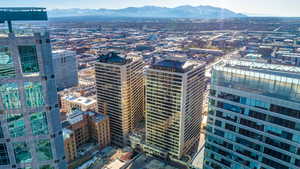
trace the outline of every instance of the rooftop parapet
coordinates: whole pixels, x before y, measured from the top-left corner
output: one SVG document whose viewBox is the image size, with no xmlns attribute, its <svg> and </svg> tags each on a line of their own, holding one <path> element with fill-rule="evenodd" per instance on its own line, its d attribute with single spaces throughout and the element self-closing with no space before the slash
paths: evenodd
<svg viewBox="0 0 300 169">
<path fill-rule="evenodd" d="M 109 52 L 109 53 L 101 55 L 98 57 L 98 61 L 102 63 L 105 63 L 119 65 L 124 65 L 132 62 L 132 59 L 129 57 L 122 55 L 118 54 L 120 53 L 113 52 Z"/>
</svg>

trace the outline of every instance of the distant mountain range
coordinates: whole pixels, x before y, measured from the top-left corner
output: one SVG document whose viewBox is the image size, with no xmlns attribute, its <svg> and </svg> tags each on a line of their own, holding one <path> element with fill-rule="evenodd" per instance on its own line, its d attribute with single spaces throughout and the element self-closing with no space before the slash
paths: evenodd
<svg viewBox="0 0 300 169">
<path fill-rule="evenodd" d="M 173 8 L 160 7 L 154 6 L 146 6 L 142 7 L 132 7 L 121 9 L 74 9 L 76 8 L 70 9 L 55 9 L 48 11 L 49 17 L 59 17 L 82 16 L 90 16 L 113 17 L 130 17 L 165 18 L 184 18 L 215 19 L 232 18 L 247 17 L 246 15 L 234 12 L 227 9 L 220 8 L 209 6 L 181 6 Z"/>
</svg>

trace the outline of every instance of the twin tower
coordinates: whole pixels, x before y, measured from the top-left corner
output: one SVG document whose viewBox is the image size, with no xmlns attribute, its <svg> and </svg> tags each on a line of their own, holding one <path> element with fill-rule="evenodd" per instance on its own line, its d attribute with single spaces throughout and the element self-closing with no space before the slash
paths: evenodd
<svg viewBox="0 0 300 169">
<path fill-rule="evenodd" d="M 144 149 L 147 153 L 161 157 L 179 159 L 184 155 L 188 155 L 193 148 L 197 147 L 200 135 L 200 130 L 203 96 L 205 88 L 205 68 L 204 64 L 178 57 L 170 57 L 153 61 L 152 63 L 146 66 L 141 57 L 129 56 L 124 56 L 114 53 L 100 56 L 98 61 L 95 66 L 96 72 L 96 81 L 98 105 L 98 112 L 110 115 L 110 123 L 112 144 L 120 146 L 125 146 L 129 144 L 128 135 L 136 129 L 141 121 L 145 120 L 146 136 Z"/>
</svg>

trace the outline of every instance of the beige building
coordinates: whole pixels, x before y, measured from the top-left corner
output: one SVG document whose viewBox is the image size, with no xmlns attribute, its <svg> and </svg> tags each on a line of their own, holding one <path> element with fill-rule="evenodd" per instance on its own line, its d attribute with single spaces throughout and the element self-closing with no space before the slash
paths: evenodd
<svg viewBox="0 0 300 169">
<path fill-rule="evenodd" d="M 95 116 L 91 116 L 89 117 L 90 137 L 92 139 L 98 143 L 100 149 L 101 149 L 107 146 L 108 144 L 109 146 L 111 141 L 110 130 L 109 121 L 109 117 L 105 115 L 96 114 Z"/>
<path fill-rule="evenodd" d="M 68 163 L 76 159 L 77 155 L 77 151 L 76 144 L 75 136 L 73 131 L 69 129 L 65 128 L 64 127 L 63 131 L 64 147 L 66 160 Z"/>
<path fill-rule="evenodd" d="M 141 57 L 121 56 L 115 53 L 109 53 L 109 54 L 100 56 L 98 61 L 95 66 L 96 76 L 97 97 L 98 107 L 98 112 L 101 113 L 108 114 L 110 118 L 110 128 L 112 139 L 112 144 L 120 146 L 128 145 L 128 134 L 136 127 L 138 122 L 144 118 L 144 96 L 143 73 L 144 64 Z"/>
<path fill-rule="evenodd" d="M 103 148 L 110 145 L 110 139 L 109 118 L 107 115 L 91 112 L 84 112 L 77 110 L 67 115 L 67 119 L 62 123 L 63 129 L 65 148 L 66 153 L 66 157 L 69 162 L 75 159 L 77 155 L 76 149 L 83 145 L 88 143 L 95 142 L 99 145 L 99 149 Z"/>
<path fill-rule="evenodd" d="M 67 114 L 71 112 L 75 109 L 78 109 L 82 111 L 95 111 L 97 106 L 97 101 L 91 98 L 83 97 L 82 96 L 78 97 L 71 95 L 66 95 L 68 96 L 63 96 L 61 99 L 61 112 L 63 112 Z"/>
<path fill-rule="evenodd" d="M 170 58 L 158 60 L 151 65 L 146 70 L 146 143 L 145 150 L 147 153 L 166 158 L 181 159 L 181 157 L 189 154 L 191 150 L 195 149 L 199 143 L 200 135 L 200 128 L 202 113 L 203 96 L 205 88 L 205 65 L 195 61 L 191 61 L 181 57 L 168 57 Z"/>
</svg>

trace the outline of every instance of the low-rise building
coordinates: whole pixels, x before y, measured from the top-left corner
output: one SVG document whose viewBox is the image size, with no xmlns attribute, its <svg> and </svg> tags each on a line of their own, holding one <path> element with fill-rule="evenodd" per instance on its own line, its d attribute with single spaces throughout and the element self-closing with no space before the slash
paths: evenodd
<svg viewBox="0 0 300 169">
<path fill-rule="evenodd" d="M 70 162 L 76 159 L 77 155 L 77 151 L 76 144 L 75 136 L 73 131 L 69 129 L 65 128 L 64 127 L 63 132 L 64 146 L 66 161 L 69 162 Z"/>
<path fill-rule="evenodd" d="M 78 97 L 71 95 L 66 95 L 68 96 L 63 96 L 61 99 L 61 112 L 63 112 L 67 114 L 71 112 L 75 109 L 78 109 L 82 111 L 96 111 L 97 101 L 91 98 L 85 97 L 81 97 L 83 96 Z"/>
<path fill-rule="evenodd" d="M 89 143 L 96 143 L 99 147 L 101 149 L 111 144 L 110 137 L 109 122 L 109 118 L 107 115 L 91 112 L 84 112 L 79 110 L 75 110 L 67 115 L 67 119 L 62 122 L 65 148 L 67 161 L 69 162 L 75 159 L 77 155 L 76 150 L 82 146 Z"/>
</svg>

